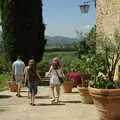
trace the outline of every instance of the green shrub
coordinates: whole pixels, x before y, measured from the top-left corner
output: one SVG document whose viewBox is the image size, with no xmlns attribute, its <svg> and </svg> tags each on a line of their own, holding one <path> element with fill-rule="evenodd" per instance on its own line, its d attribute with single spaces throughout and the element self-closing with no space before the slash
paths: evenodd
<svg viewBox="0 0 120 120">
<path fill-rule="evenodd" d="M 37 63 L 37 67 L 40 71 L 41 77 L 42 75 L 42 77 L 46 74 L 44 73 L 48 71 L 50 66 L 50 62 L 46 60 L 43 60 Z"/>
<path fill-rule="evenodd" d="M 7 73 L 2 73 L 4 74 L 0 74 L 0 91 L 2 91 L 8 89 L 8 80 L 10 80 L 11 76 L 11 74 Z"/>
</svg>

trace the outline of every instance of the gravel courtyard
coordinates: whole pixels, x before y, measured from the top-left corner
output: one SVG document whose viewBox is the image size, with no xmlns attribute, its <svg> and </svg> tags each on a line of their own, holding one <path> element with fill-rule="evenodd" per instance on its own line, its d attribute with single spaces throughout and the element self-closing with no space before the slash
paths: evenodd
<svg viewBox="0 0 120 120">
<path fill-rule="evenodd" d="M 71 93 L 63 93 L 63 92 L 62 88 L 61 91 L 60 104 L 51 104 L 50 99 L 50 94 L 49 87 L 45 86 L 42 86 L 38 87 L 38 92 L 39 90 L 36 100 L 36 106 L 30 106 L 29 104 L 29 100 L 27 97 L 27 95 L 26 88 L 23 88 L 21 93 L 22 97 L 19 98 L 14 95 L 17 93 L 6 91 L 0 92 L 0 120 L 98 120 L 98 117 L 96 109 L 94 105 L 95 104 L 82 104 L 80 100 L 81 100 L 80 96 L 76 88 L 73 88 L 73 92 Z"/>
</svg>

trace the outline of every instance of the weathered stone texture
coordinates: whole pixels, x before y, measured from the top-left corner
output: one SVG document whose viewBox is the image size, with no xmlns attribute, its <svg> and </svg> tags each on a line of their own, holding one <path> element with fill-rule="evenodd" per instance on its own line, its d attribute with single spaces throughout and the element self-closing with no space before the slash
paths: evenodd
<svg viewBox="0 0 120 120">
<path fill-rule="evenodd" d="M 97 15 L 96 19 L 97 31 L 101 31 L 109 35 L 114 33 L 114 31 L 116 28 L 120 28 L 120 0 L 97 0 L 97 5 L 96 9 L 97 7 L 96 12 L 97 10 L 96 14 L 97 13 L 96 17 Z"/>
<path fill-rule="evenodd" d="M 111 36 L 112 37 L 116 28 L 118 30 L 120 31 L 120 0 L 96 0 L 96 29 L 98 33 L 101 32 L 105 33 L 107 36 Z M 118 67 L 116 67 L 115 78 L 116 80 L 117 78 Z M 120 64 L 120 63 L 119 61 L 118 65 Z"/>
</svg>

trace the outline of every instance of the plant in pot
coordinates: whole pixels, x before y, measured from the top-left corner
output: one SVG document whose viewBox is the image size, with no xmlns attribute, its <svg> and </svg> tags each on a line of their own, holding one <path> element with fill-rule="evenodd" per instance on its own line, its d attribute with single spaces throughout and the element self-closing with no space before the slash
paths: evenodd
<svg viewBox="0 0 120 120">
<path fill-rule="evenodd" d="M 120 59 L 120 37 L 118 31 L 115 31 L 113 38 L 106 37 L 104 34 L 100 34 L 100 35 L 96 37 L 97 45 L 99 45 L 95 56 L 96 56 L 93 63 L 94 69 L 94 71 L 91 78 L 89 90 L 90 93 L 93 97 L 94 102 L 99 113 L 100 119 L 101 120 L 119 120 L 120 118 L 119 110 L 120 106 L 120 86 L 119 81 L 115 80 L 114 79 L 115 71 Z"/>
<path fill-rule="evenodd" d="M 65 93 L 71 93 L 72 92 L 73 84 L 73 80 L 72 80 L 69 78 L 63 77 L 64 83 L 62 84 L 64 92 Z"/>
<path fill-rule="evenodd" d="M 85 104 L 92 104 L 93 102 L 91 95 L 89 93 L 88 89 L 88 85 L 91 75 L 92 72 L 90 71 L 92 70 L 91 67 L 91 62 L 92 58 L 90 54 L 89 54 L 85 56 L 82 56 L 80 60 L 79 61 L 79 66 L 75 69 L 79 69 L 77 70 L 80 71 L 81 83 L 82 84 L 77 85 L 77 87 L 80 93 L 81 98 L 81 102 Z"/>
</svg>

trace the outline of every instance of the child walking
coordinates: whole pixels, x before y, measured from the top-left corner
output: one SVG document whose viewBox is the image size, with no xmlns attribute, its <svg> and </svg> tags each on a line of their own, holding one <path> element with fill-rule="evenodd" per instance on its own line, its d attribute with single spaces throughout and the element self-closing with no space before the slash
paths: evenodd
<svg viewBox="0 0 120 120">
<path fill-rule="evenodd" d="M 28 63 L 28 66 L 25 73 L 25 81 L 26 83 L 28 79 L 28 85 L 30 97 L 30 105 L 33 105 L 34 107 L 35 103 L 35 97 L 37 93 L 37 78 L 41 79 L 40 78 L 40 75 L 38 73 L 36 69 L 36 64 L 34 60 L 32 59 L 30 59 Z"/>
</svg>

